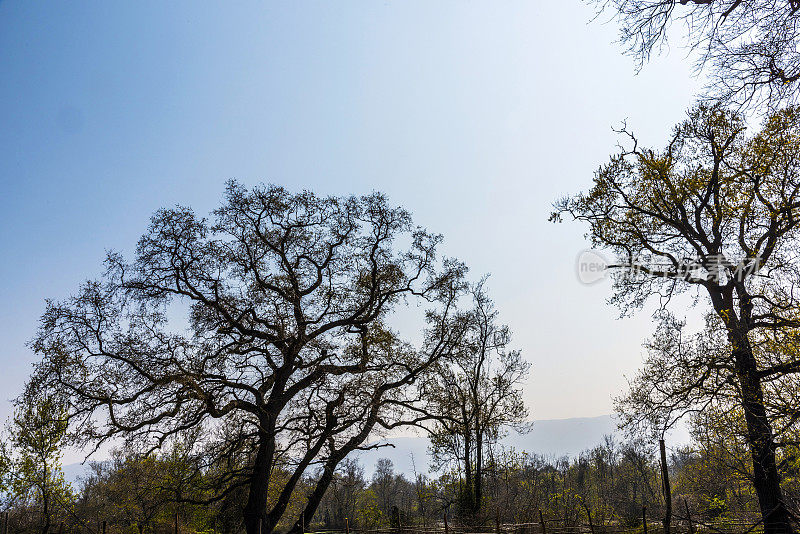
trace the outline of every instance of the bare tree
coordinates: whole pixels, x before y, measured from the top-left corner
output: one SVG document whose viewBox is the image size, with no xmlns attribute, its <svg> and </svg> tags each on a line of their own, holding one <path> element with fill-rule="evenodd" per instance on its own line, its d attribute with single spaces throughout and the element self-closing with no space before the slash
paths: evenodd
<svg viewBox="0 0 800 534">
<path fill-rule="evenodd" d="M 527 376 L 530 366 L 518 350 L 510 350 L 511 336 L 508 326 L 498 323 L 498 313 L 486 292 L 484 279 L 471 289 L 472 302 L 467 331 L 449 359 L 440 361 L 424 386 L 424 404 L 414 408 L 432 419 L 426 426 L 430 436 L 434 462 L 440 467 L 452 461 L 459 465 L 465 478 L 461 504 L 467 514 L 474 515 L 480 511 L 483 498 L 483 484 L 486 449 L 495 443 L 508 427 L 526 430 L 528 413 L 522 398 L 521 385 Z"/>
<path fill-rule="evenodd" d="M 800 2 L 793 0 L 589 0 L 603 11 L 610 12 L 621 25 L 620 38 L 626 49 L 638 62 L 639 67 L 665 45 L 673 23 L 678 23 L 684 31 L 690 49 L 697 54 L 697 70 L 708 75 L 710 96 L 741 103 L 763 103 L 776 104 L 796 101 L 800 79 Z"/>
<path fill-rule="evenodd" d="M 435 249 L 441 238 L 413 226 L 410 215 L 377 193 L 361 197 L 321 197 L 309 192 L 292 194 L 277 186 L 247 188 L 232 182 L 212 224 L 184 207 L 157 211 L 131 262 L 110 253 L 105 278 L 86 283 L 76 295 L 63 302 L 49 302 L 32 346 L 43 357 L 28 385 L 27 396 L 50 391 L 68 398 L 71 434 L 78 443 L 97 444 L 119 437 L 155 448 L 177 433 L 206 423 L 213 436 L 202 445 L 209 467 L 225 464 L 215 500 L 244 485 L 248 491 L 243 520 L 249 534 L 272 532 L 282 519 L 306 470 L 318 465 L 322 473 L 292 529 L 297 531 L 310 521 L 338 465 L 351 451 L 363 448 L 370 434 L 408 423 L 401 408 L 414 392 L 408 387 L 456 343 L 461 332 L 455 306 L 462 285 L 463 265 L 451 260 L 437 261 Z M 385 318 L 405 298 L 420 298 L 434 306 L 429 312 L 425 347 L 415 350 L 385 325 Z"/>
<path fill-rule="evenodd" d="M 691 111 L 688 119 L 677 127 L 664 151 L 641 148 L 631 134 L 632 148 L 612 157 L 610 162 L 598 170 L 591 191 L 558 202 L 551 218 L 558 221 L 564 213 L 588 224 L 592 244 L 613 250 L 620 259 L 614 266 L 615 296 L 611 299 L 627 313 L 655 295 L 666 308 L 675 294 L 688 289 L 697 289 L 697 296 L 706 298 L 723 326 L 731 352 L 753 463 L 754 482 L 767 534 L 792 532 L 776 465 L 773 432 L 765 406 L 763 383 L 800 366 L 796 360 L 785 365 L 760 366 L 752 343 L 760 331 L 795 329 L 800 325 L 794 312 L 798 303 L 793 287 L 800 281 L 797 262 L 800 203 L 800 112 L 793 108 L 771 114 L 762 130 L 748 138 L 742 117 L 717 106 L 701 106 Z"/>
</svg>

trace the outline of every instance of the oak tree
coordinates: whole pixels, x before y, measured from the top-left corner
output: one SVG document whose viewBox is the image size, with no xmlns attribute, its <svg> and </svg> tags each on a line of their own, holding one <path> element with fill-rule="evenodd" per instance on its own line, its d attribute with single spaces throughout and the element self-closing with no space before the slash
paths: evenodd
<svg viewBox="0 0 800 534">
<path fill-rule="evenodd" d="M 746 426 L 753 467 L 754 484 L 767 534 L 792 532 L 776 463 L 774 434 L 765 405 L 764 382 L 797 367 L 798 361 L 787 365 L 760 365 L 753 345 L 755 337 L 765 331 L 794 329 L 800 326 L 796 316 L 797 296 L 793 288 L 800 280 L 797 257 L 800 217 L 800 110 L 791 108 L 772 113 L 758 132 L 749 136 L 742 117 L 719 106 L 698 106 L 675 130 L 664 150 L 642 148 L 630 133 L 632 147 L 621 151 L 597 171 L 591 191 L 558 201 L 552 217 L 556 221 L 566 214 L 588 224 L 591 243 L 614 252 L 620 261 L 611 266 L 614 274 L 614 302 L 627 312 L 658 296 L 662 307 L 668 308 L 675 294 L 694 288 L 697 296 L 706 300 L 720 322 L 726 336 Z M 711 369 L 716 363 L 710 358 L 702 361 Z"/>
<path fill-rule="evenodd" d="M 284 517 L 305 473 L 318 468 L 321 472 L 292 528 L 296 532 L 309 523 L 339 464 L 351 451 L 364 448 L 370 435 L 408 423 L 400 406 L 416 393 L 409 386 L 450 349 L 459 336 L 456 308 L 464 267 L 456 261 L 437 258 L 436 248 L 441 238 L 415 226 L 407 210 L 391 206 L 383 195 L 376 193 L 360 197 L 325 197 L 306 192 L 294 194 L 276 185 L 247 188 L 232 181 L 226 191 L 225 200 L 208 221 L 183 206 L 156 212 L 131 261 L 116 253 L 108 255 L 106 276 L 83 285 L 75 295 L 61 302 L 49 302 L 32 346 L 41 357 L 25 393 L 33 397 L 45 392 L 61 395 L 69 408 L 70 435 L 78 443 L 98 445 L 119 438 L 153 450 L 184 430 L 206 425 L 210 435 L 201 445 L 208 471 L 219 473 L 217 500 L 244 486 L 248 494 L 242 518 L 249 534 L 272 532 Z M 388 315 L 408 298 L 429 304 L 425 345 L 414 349 L 387 326 Z"/>
</svg>

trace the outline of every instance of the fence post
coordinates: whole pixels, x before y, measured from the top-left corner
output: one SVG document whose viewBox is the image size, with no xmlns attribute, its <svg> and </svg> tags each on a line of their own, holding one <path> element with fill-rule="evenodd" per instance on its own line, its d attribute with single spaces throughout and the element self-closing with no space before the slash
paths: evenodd
<svg viewBox="0 0 800 534">
<path fill-rule="evenodd" d="M 642 506 L 642 518 L 643 530 L 643 534 L 647 534 L 648 531 L 647 526 L 646 510 L 646 506 Z"/>
<path fill-rule="evenodd" d="M 684 502 L 686 513 L 687 520 L 688 524 L 688 530 L 689 534 L 694 534 L 694 528 L 692 522 L 690 511 L 689 509 L 687 500 L 684 497 Z"/>
<path fill-rule="evenodd" d="M 540 523 L 542 531 L 543 534 L 546 534 L 546 529 L 545 522 L 543 518 L 543 514 L 541 510 L 539 510 Z"/>
</svg>

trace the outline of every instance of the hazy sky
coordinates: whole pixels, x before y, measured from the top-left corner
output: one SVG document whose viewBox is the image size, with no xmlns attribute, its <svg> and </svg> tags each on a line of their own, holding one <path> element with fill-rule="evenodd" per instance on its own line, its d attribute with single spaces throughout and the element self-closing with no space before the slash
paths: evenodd
<svg viewBox="0 0 800 534">
<path fill-rule="evenodd" d="M 593 12 L 579 1 L 372 1 L 357 2 L 0 2 L 0 252 L 0 370 L 0 419 L 4 420 L 35 359 L 24 343 L 33 335 L 46 298 L 64 298 L 84 279 L 99 275 L 106 249 L 130 253 L 156 208 L 183 203 L 205 214 L 219 203 L 226 179 L 235 178 L 247 184 L 266 182 L 328 194 L 366 193 L 376 188 L 413 212 L 417 223 L 445 235 L 445 253 L 465 260 L 476 277 L 491 272 L 490 290 L 520 349 L 534 366 L 525 395 L 536 419 L 604 415 L 642 358 L 641 341 L 651 330 L 649 315 L 618 321 L 616 310 L 606 305 L 610 285 L 581 286 L 574 273 L 575 256 L 585 247 L 581 225 L 547 223 L 550 206 L 557 197 L 587 188 L 597 167 L 613 151 L 618 138 L 610 129 L 625 118 L 647 144 L 660 144 L 691 103 L 698 85 L 681 48 L 653 61 L 637 77 L 632 60 L 620 54 L 614 24 L 589 23 Z"/>
</svg>

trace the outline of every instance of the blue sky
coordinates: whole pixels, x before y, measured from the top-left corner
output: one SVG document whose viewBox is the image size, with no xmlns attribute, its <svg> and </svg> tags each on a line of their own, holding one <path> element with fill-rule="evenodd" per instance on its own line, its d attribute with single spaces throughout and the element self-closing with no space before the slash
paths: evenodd
<svg viewBox="0 0 800 534">
<path fill-rule="evenodd" d="M 579 1 L 397 1 L 329 2 L 0 2 L 0 252 L 0 369 L 0 420 L 10 414 L 9 400 L 19 393 L 34 357 L 24 344 L 33 335 L 46 298 L 64 298 L 83 280 L 99 275 L 106 249 L 131 253 L 153 210 L 181 203 L 205 214 L 219 203 L 225 181 L 233 177 L 247 184 L 266 182 L 328 194 L 365 193 L 377 188 L 414 213 L 417 222 L 446 236 L 445 251 L 466 261 L 476 277 L 489 272 L 491 294 L 533 369 L 525 394 L 536 419 L 600 415 L 611 411 L 611 395 L 619 393 L 641 360 L 641 342 L 650 330 L 649 315 L 617 321 L 617 312 L 605 304 L 609 285 L 582 286 L 576 279 L 573 262 L 584 245 L 580 225 L 547 223 L 550 205 L 557 197 L 587 188 L 595 168 L 613 152 L 617 138 L 610 128 L 625 118 L 648 144 L 661 144 L 674 123 L 682 119 L 698 88 L 683 50 L 674 49 L 635 75 L 633 61 L 620 54 L 614 24 L 589 23 L 593 12 Z"/>
</svg>

